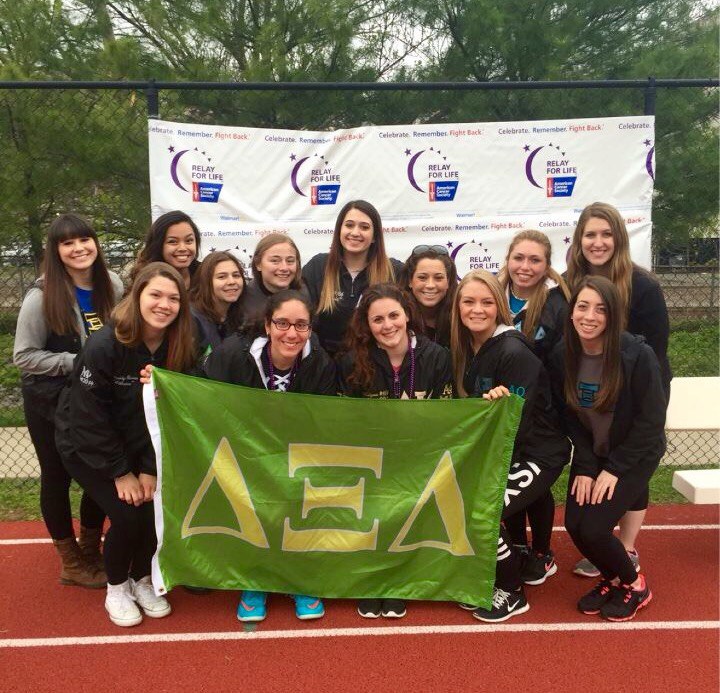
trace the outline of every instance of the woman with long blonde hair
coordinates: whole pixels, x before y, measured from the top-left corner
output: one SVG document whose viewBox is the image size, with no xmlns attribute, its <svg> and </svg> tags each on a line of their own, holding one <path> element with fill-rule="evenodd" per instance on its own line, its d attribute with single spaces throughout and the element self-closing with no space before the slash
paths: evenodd
<svg viewBox="0 0 720 693">
<path fill-rule="evenodd" d="M 481 397 L 487 400 L 495 400 L 513 393 L 524 399 L 521 419 L 514 446 L 502 515 L 503 520 L 525 509 L 551 487 L 568 461 L 570 452 L 567 439 L 561 432 L 557 415 L 552 406 L 550 388 L 546 371 L 540 359 L 534 354 L 525 337 L 512 326 L 510 312 L 501 286 L 493 275 L 483 269 L 467 273 L 460 283 L 453 302 L 451 322 L 451 349 L 456 391 L 459 397 Z M 499 622 L 525 612 L 529 607 L 522 585 L 520 557 L 506 528 L 501 526 L 497 557 L 496 580 L 491 609 L 476 608 L 471 605 L 460 605 L 473 611 L 477 619 L 489 622 Z M 542 529 L 538 536 L 549 536 L 552 526 L 550 518 L 550 527 Z M 550 546 L 541 546 L 540 551 L 547 553 Z"/>
</svg>

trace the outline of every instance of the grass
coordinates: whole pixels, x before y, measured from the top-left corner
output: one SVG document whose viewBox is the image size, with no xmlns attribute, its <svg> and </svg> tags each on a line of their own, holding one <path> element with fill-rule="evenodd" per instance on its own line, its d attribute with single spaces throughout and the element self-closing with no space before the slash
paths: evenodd
<svg viewBox="0 0 720 693">
<path fill-rule="evenodd" d="M 678 377 L 693 377 L 718 376 L 720 372 L 720 328 L 717 322 L 708 324 L 708 321 L 688 321 L 688 322 L 672 324 L 668 349 L 668 356 L 674 375 Z"/>
<path fill-rule="evenodd" d="M 0 521 L 41 520 L 39 498 L 40 489 L 38 479 L 0 479 Z M 673 489 L 671 485 L 673 472 L 683 467 L 669 466 L 660 466 L 650 482 L 650 496 L 652 504 L 675 503 L 687 503 L 686 499 Z M 557 505 L 564 504 L 568 479 L 568 469 L 567 466 L 553 488 L 553 493 Z M 74 517 L 78 517 L 81 491 L 73 481 L 70 494 Z"/>
</svg>

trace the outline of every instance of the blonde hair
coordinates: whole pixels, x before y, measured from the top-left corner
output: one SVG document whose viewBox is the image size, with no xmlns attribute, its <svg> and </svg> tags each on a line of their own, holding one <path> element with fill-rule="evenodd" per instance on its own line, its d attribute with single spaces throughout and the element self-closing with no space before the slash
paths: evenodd
<svg viewBox="0 0 720 693">
<path fill-rule="evenodd" d="M 590 274 L 590 265 L 582 252 L 582 236 L 586 225 L 589 219 L 596 218 L 602 219 L 608 222 L 613 236 L 614 249 L 613 254 L 608 262 L 606 275 L 617 288 L 623 308 L 624 321 L 626 322 L 630 304 L 631 297 L 633 265 L 630 255 L 628 234 L 624 219 L 616 208 L 609 204 L 601 202 L 594 202 L 584 208 L 578 220 L 574 233 L 567 264 L 567 280 L 570 290 L 574 293 L 584 277 Z"/>
<path fill-rule="evenodd" d="M 453 300 L 450 333 L 450 348 L 452 359 L 456 390 L 460 397 L 467 397 L 468 393 L 464 389 L 463 381 L 466 365 L 473 355 L 471 331 L 460 320 L 459 308 L 463 290 L 466 285 L 473 281 L 481 282 L 487 286 L 497 306 L 497 324 L 512 325 L 511 315 L 505 294 L 500 284 L 495 276 L 486 270 L 474 270 L 465 275 L 459 284 Z"/>
<path fill-rule="evenodd" d="M 551 266 L 552 247 L 548 237 L 540 231 L 532 229 L 528 229 L 520 232 L 512 239 L 505 258 L 505 264 L 497 276 L 499 282 L 503 290 L 512 289 L 512 283 L 508 270 L 508 262 L 515 246 L 522 241 L 530 241 L 538 244 L 543 248 L 547 266 L 545 275 L 533 288 L 530 296 L 527 300 L 525 318 L 522 324 L 522 333 L 529 338 L 533 338 L 545 304 L 549 290 L 545 284 L 545 277 L 549 278 L 556 282 L 566 299 L 570 298 L 570 292 L 565 281 Z"/>
</svg>

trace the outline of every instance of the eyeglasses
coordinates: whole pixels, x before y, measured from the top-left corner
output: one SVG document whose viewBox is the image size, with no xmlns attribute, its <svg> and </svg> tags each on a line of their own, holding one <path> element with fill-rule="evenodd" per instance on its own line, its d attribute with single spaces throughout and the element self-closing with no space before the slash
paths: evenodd
<svg viewBox="0 0 720 693">
<path fill-rule="evenodd" d="M 438 254 L 445 255 L 449 255 L 448 249 L 444 246 L 440 245 L 419 245 L 414 247 L 411 254 L 416 255 L 429 251 L 433 251 Z"/>
<path fill-rule="evenodd" d="M 298 321 L 294 323 L 284 319 L 271 319 L 272 324 L 279 330 L 284 332 L 289 330 L 293 326 L 298 333 L 304 333 L 309 331 L 311 327 L 310 323 L 306 321 Z"/>
</svg>

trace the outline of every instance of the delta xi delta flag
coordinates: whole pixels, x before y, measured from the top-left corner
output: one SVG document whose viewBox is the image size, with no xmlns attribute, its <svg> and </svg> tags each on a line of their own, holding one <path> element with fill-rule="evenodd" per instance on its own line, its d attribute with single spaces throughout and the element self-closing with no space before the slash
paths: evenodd
<svg viewBox="0 0 720 693">
<path fill-rule="evenodd" d="M 467 602 L 490 608 L 499 528 L 509 466 L 523 402 L 516 394 L 494 402 L 477 399 L 449 400 L 392 400 L 337 398 L 251 389 L 154 369 L 151 384 L 144 387 L 146 416 L 157 458 L 158 480 L 155 507 L 158 548 L 153 560 L 153 582 L 159 594 L 179 584 L 223 589 L 246 589 L 334 598 L 386 597 Z"/>
</svg>

